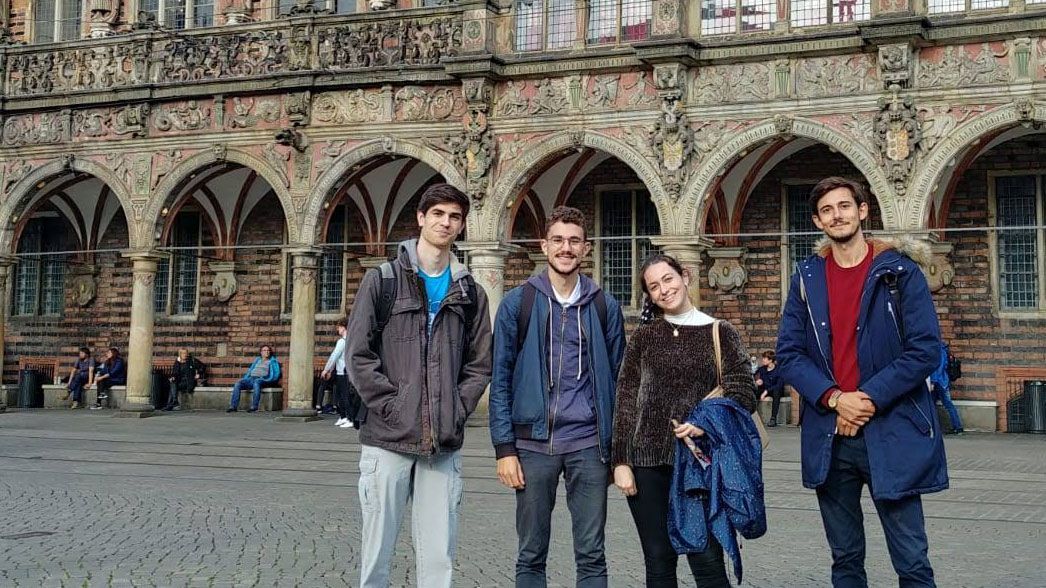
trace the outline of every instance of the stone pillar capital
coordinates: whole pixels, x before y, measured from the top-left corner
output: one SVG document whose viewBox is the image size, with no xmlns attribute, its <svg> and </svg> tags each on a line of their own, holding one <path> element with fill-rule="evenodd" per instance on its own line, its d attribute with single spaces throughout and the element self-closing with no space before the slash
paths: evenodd
<svg viewBox="0 0 1046 588">
<path fill-rule="evenodd" d="M 468 242 L 457 244 L 458 249 L 469 254 L 470 265 L 476 265 L 504 267 L 505 259 L 510 255 L 523 249 L 516 245 L 507 244 L 496 241 L 490 242 Z"/>
<path fill-rule="evenodd" d="M 322 255 L 323 251 L 321 248 L 306 246 L 301 246 L 297 247 L 292 247 L 285 250 L 293 258 L 308 258 L 317 259 Z"/>
<path fill-rule="evenodd" d="M 659 248 L 666 254 L 675 257 L 681 261 L 699 261 L 701 252 L 710 249 L 714 247 L 714 242 L 707 238 L 702 236 L 663 235 L 651 238 L 651 243 Z"/>
<path fill-rule="evenodd" d="M 5 272 L 10 268 L 18 263 L 18 257 L 12 254 L 0 254 L 0 270 Z"/>
<path fill-rule="evenodd" d="M 129 249 L 121 252 L 121 256 L 131 260 L 135 268 L 147 269 L 151 263 L 152 270 L 155 271 L 157 262 L 170 258 L 168 253 L 153 249 Z"/>
</svg>

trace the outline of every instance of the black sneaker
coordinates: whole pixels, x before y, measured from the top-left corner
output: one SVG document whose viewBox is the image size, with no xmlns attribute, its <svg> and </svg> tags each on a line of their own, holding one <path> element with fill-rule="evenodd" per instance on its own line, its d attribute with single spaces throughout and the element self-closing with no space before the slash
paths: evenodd
<svg viewBox="0 0 1046 588">
<path fill-rule="evenodd" d="M 225 410 L 226 413 L 232 413 L 237 412 L 237 409 L 232 407 L 229 408 Z"/>
<path fill-rule="evenodd" d="M 778 426 L 776 419 L 772 419 L 767 423 L 767 427 L 774 427 Z"/>
<path fill-rule="evenodd" d="M 249 413 L 253 413 L 258 411 L 258 408 L 250 408 L 246 411 Z"/>
</svg>

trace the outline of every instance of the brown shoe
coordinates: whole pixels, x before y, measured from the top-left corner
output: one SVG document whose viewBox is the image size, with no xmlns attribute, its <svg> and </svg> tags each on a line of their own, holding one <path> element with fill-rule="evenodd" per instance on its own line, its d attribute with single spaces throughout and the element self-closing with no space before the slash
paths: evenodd
<svg viewBox="0 0 1046 588">
<path fill-rule="evenodd" d="M 77 401 L 73 401 L 72 406 L 71 404 L 71 409 L 76 409 L 80 408 L 80 403 Z"/>
</svg>

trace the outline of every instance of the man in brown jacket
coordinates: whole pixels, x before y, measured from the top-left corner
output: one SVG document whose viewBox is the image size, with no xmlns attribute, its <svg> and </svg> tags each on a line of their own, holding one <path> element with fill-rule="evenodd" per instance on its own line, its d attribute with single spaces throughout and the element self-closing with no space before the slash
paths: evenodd
<svg viewBox="0 0 1046 588">
<path fill-rule="evenodd" d="M 360 588 L 387 588 L 391 561 L 407 500 L 411 498 L 418 587 L 450 588 L 457 533 L 457 513 L 462 495 L 461 456 L 465 420 L 478 404 L 491 376 L 491 329 L 487 299 L 464 266 L 456 261 L 450 249 L 463 228 L 470 204 L 466 195 L 445 183 L 429 187 L 421 197 L 417 211 L 420 237 L 400 243 L 397 258 L 365 274 L 348 323 L 347 368 L 367 412 L 360 430 L 361 449 L 359 495 L 363 514 Z"/>
</svg>

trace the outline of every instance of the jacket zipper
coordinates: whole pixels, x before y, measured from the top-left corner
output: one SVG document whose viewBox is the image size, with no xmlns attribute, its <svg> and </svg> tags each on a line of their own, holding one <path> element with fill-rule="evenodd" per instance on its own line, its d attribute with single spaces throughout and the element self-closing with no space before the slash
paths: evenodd
<svg viewBox="0 0 1046 588">
<path fill-rule="evenodd" d="M 433 455 L 439 455 L 439 447 L 436 441 L 433 407 L 434 403 L 429 392 L 429 375 L 428 371 L 429 359 L 430 328 L 428 322 L 428 304 L 427 295 L 421 275 L 416 275 L 417 280 L 415 284 L 419 291 L 419 296 L 422 300 L 423 318 L 423 354 L 422 358 L 425 375 L 423 379 L 423 390 L 424 398 L 428 400 L 427 405 L 430 423 L 429 438 Z M 439 317 L 439 309 L 433 319 L 431 329 L 434 330 L 436 326 L 436 321 Z M 423 436 L 421 443 L 425 441 Z"/>
<path fill-rule="evenodd" d="M 819 351 L 825 366 L 834 383 L 836 380 L 831 365 L 828 361 L 824 353 L 816 322 L 813 315 L 811 306 L 807 296 L 804 301 L 806 304 L 810 321 L 813 328 Z M 799 268 L 799 279 L 805 292 L 805 283 L 802 276 L 802 270 Z"/>
<path fill-rule="evenodd" d="M 901 337 L 900 326 L 891 300 L 887 300 L 887 309 L 892 319 L 899 342 L 902 346 L 902 352 L 904 343 Z M 915 400 L 909 394 L 908 399 L 916 409 L 927 424 L 929 429 L 929 437 L 934 438 L 934 427 L 931 420 L 921 408 Z"/>
<path fill-rule="evenodd" d="M 556 377 L 552 385 L 555 391 L 554 395 L 549 428 L 549 455 L 553 454 L 554 442 L 554 429 L 557 413 L 558 405 L 558 401 L 560 397 L 560 382 L 562 377 L 564 344 L 565 329 L 567 310 L 564 306 L 561 310 L 560 350 L 558 372 Z"/>
</svg>

